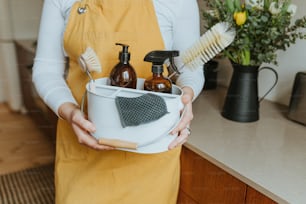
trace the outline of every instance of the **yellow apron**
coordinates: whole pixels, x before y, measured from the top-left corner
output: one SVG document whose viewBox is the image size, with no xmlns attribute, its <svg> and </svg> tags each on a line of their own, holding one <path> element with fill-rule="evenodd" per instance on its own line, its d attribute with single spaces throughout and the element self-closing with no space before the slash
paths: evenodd
<svg viewBox="0 0 306 204">
<path fill-rule="evenodd" d="M 167 204 L 172 204 L 176 203 L 179 184 L 179 164 L 180 148 L 157 154 L 140 154 L 115 150 L 109 151 L 96 151 L 79 144 L 75 135 L 69 124 L 62 119 L 58 123 L 57 136 L 55 178 L 57 204 Z M 89 78 L 81 70 L 78 64 L 78 59 L 88 46 L 92 47 L 98 55 L 103 69 L 102 73 L 94 74 L 94 78 L 109 76 L 110 70 L 118 61 L 118 54 L 122 47 L 115 46 L 116 42 L 128 44 L 131 55 L 131 63 L 136 70 L 138 77 L 146 78 L 151 75 L 151 64 L 143 61 L 145 54 L 152 50 L 165 49 L 159 28 L 152 1 L 148 0 L 85 0 L 73 4 L 69 20 L 64 36 L 64 46 L 69 58 L 69 72 L 66 80 L 79 104 Z M 78 12 L 79 8 L 84 8 L 86 12 Z"/>
</svg>

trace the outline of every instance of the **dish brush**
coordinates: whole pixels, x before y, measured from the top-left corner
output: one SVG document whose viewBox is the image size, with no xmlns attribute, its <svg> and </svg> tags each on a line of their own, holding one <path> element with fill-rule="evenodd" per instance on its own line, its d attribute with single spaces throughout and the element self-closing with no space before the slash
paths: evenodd
<svg viewBox="0 0 306 204">
<path fill-rule="evenodd" d="M 84 72 L 87 74 L 90 80 L 89 88 L 92 92 L 93 91 L 95 90 L 95 86 L 93 76 L 92 78 L 91 72 L 98 72 L 98 73 L 102 71 L 102 68 L 98 57 L 94 50 L 90 47 L 87 47 L 84 53 L 81 54 L 79 58 L 79 63 L 82 70 Z"/>
<path fill-rule="evenodd" d="M 212 27 L 203 34 L 198 41 L 197 41 L 189 48 L 182 53 L 182 58 L 183 64 L 179 70 L 180 70 L 185 66 L 193 70 L 196 69 L 206 63 L 218 54 L 224 49 L 232 43 L 235 37 L 236 33 L 235 29 L 231 27 L 230 23 L 224 22 L 219 22 Z M 168 76 L 170 78 L 177 73 L 175 72 Z"/>
</svg>

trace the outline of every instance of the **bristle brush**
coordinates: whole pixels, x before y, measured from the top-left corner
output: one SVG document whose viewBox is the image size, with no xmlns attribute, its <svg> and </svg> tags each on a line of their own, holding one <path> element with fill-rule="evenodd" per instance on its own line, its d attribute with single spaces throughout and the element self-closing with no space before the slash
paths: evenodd
<svg viewBox="0 0 306 204">
<path fill-rule="evenodd" d="M 82 53 L 79 59 L 79 61 L 81 65 L 81 67 L 84 72 L 89 72 L 87 73 L 94 72 L 101 72 L 102 68 L 101 67 L 101 63 L 100 65 L 99 59 L 97 55 L 94 50 L 90 47 L 87 47 L 84 53 Z"/>
<path fill-rule="evenodd" d="M 202 35 L 198 41 L 197 41 L 189 48 L 182 53 L 182 60 L 183 64 L 179 70 L 186 66 L 193 70 L 198 68 L 213 58 L 233 42 L 236 34 L 235 29 L 231 27 L 229 23 L 225 22 L 221 22 L 216 24 Z M 177 73 L 175 72 L 168 76 L 170 78 Z"/>
<path fill-rule="evenodd" d="M 89 89 L 92 91 L 96 90 L 95 89 L 94 80 L 91 74 L 91 72 L 101 72 L 102 70 L 102 68 L 98 57 L 95 52 L 91 47 L 87 47 L 84 53 L 83 52 L 79 58 L 79 63 L 81 66 L 82 71 L 83 71 L 87 74 L 90 79 Z"/>
</svg>

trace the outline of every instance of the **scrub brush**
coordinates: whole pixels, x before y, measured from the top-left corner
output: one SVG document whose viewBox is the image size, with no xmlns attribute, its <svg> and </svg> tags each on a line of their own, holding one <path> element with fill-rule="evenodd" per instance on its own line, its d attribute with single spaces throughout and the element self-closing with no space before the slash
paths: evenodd
<svg viewBox="0 0 306 204">
<path fill-rule="evenodd" d="M 90 79 L 89 89 L 92 91 L 96 90 L 95 89 L 95 86 L 93 76 L 92 78 L 91 72 L 101 72 L 102 70 L 102 68 L 98 57 L 94 50 L 90 47 L 87 47 L 84 53 L 81 54 L 79 58 L 79 63 L 81 66 L 82 71 L 83 71 L 87 74 Z"/>
<path fill-rule="evenodd" d="M 235 37 L 236 33 L 235 29 L 231 27 L 230 23 L 225 22 L 221 22 L 216 24 L 202 35 L 198 41 L 197 41 L 189 48 L 182 53 L 182 58 L 183 64 L 179 71 L 185 66 L 193 70 L 197 68 L 206 63 L 218 54 L 224 49 L 232 43 Z M 174 75 L 179 73 L 174 72 L 168 77 L 170 78 Z"/>
</svg>

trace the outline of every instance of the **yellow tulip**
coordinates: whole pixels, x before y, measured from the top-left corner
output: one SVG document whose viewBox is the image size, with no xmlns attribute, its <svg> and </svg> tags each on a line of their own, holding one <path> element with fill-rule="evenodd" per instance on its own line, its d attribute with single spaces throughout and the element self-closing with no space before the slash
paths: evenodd
<svg viewBox="0 0 306 204">
<path fill-rule="evenodd" d="M 235 12 L 234 15 L 234 19 L 236 23 L 238 26 L 243 25 L 246 21 L 247 18 L 246 11 L 242 11 L 244 12 Z"/>
</svg>

